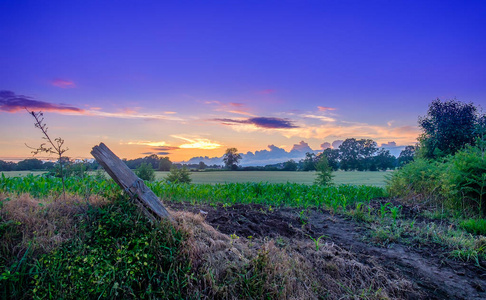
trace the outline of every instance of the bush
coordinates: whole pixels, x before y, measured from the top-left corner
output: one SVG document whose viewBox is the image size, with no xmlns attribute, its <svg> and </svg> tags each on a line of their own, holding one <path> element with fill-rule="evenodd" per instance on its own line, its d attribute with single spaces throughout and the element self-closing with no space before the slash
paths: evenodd
<svg viewBox="0 0 486 300">
<path fill-rule="evenodd" d="M 327 157 L 323 154 L 321 158 L 319 161 L 316 165 L 315 167 L 317 172 L 317 177 L 315 181 L 315 184 L 321 185 L 328 186 L 332 185 L 332 180 L 333 176 L 332 173 L 332 169 L 329 165 Z"/>
<path fill-rule="evenodd" d="M 150 181 L 154 181 L 155 179 L 155 172 L 151 164 L 150 163 L 146 163 L 144 162 L 137 168 L 135 172 L 138 177 L 143 180 Z"/>
<path fill-rule="evenodd" d="M 441 177 L 444 175 L 446 165 L 437 161 L 420 158 L 417 159 L 395 171 L 387 181 L 387 190 L 391 196 L 405 198 L 423 202 L 436 201 L 440 199 L 442 187 Z"/>
<path fill-rule="evenodd" d="M 166 182 L 175 183 L 189 183 L 193 180 L 190 177 L 190 173 L 185 166 L 181 169 L 173 168 L 171 170 L 165 179 Z"/>
<path fill-rule="evenodd" d="M 485 215 L 486 211 L 486 160 L 483 153 L 479 148 L 470 146 L 454 154 L 449 162 L 448 171 L 445 175 L 444 185 L 449 188 L 448 197 L 454 206 L 464 209 L 471 209 Z"/>
<path fill-rule="evenodd" d="M 89 210 L 87 218 L 80 228 L 82 234 L 53 252 L 42 256 L 37 263 L 38 273 L 34 280 L 33 297 L 38 298 L 71 299 L 78 298 L 83 299 L 110 298 L 125 299 L 129 298 L 142 299 L 185 299 L 192 266 L 183 246 L 187 238 L 187 234 L 174 228 L 167 220 L 156 224 L 150 222 L 136 210 L 136 206 L 122 198 L 105 208 Z"/>
</svg>

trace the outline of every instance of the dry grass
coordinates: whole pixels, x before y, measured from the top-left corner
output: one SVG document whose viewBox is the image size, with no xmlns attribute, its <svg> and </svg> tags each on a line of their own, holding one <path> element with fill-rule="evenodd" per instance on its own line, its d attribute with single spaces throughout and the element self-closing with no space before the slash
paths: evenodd
<svg viewBox="0 0 486 300">
<path fill-rule="evenodd" d="M 242 283 L 234 278 L 248 278 L 254 275 L 261 276 L 264 293 L 257 298 L 269 297 L 273 299 L 320 299 L 324 298 L 335 299 L 397 299 L 406 298 L 406 292 L 412 290 L 412 284 L 396 274 L 386 271 L 378 264 L 371 260 L 365 264 L 357 261 L 353 254 L 331 243 L 322 244 L 317 251 L 313 241 L 287 240 L 285 249 L 276 246 L 273 240 L 250 240 L 228 236 L 219 232 L 203 221 L 205 216 L 184 212 L 171 212 L 180 228 L 190 234 L 188 251 L 201 278 L 194 290 L 199 290 L 202 298 L 232 299 L 251 298 L 241 294 L 241 290 L 237 285 Z M 256 274 L 255 261 L 263 262 L 263 274 Z"/>
<path fill-rule="evenodd" d="M 67 195 L 66 200 L 56 199 L 51 197 L 43 199 L 32 198 L 29 194 L 15 195 L 9 195 L 2 192 L 0 199 L 3 203 L 3 207 L 0 210 L 0 218 L 5 222 L 9 222 L 18 228 L 13 231 L 6 231 L 2 240 L 2 248 L 9 253 L 18 257 L 23 254 L 28 247 L 34 252 L 39 252 L 46 253 L 51 251 L 67 240 L 75 236 L 78 230 L 79 218 L 81 218 L 81 214 L 85 213 L 89 206 L 99 206 L 107 202 L 101 197 L 94 195 L 86 199 L 77 196 Z M 4 249 L 7 247 L 11 249 Z"/>
</svg>

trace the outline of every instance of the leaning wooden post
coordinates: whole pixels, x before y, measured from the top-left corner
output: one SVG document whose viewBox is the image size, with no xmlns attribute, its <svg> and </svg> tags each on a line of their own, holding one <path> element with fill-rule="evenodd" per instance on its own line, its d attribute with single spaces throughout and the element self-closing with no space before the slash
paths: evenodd
<svg viewBox="0 0 486 300">
<path fill-rule="evenodd" d="M 104 143 L 100 143 L 100 145 L 93 147 L 91 153 L 98 162 L 115 181 L 119 186 L 141 205 L 146 214 L 150 214 L 147 209 L 152 213 L 162 218 L 167 218 L 171 219 L 170 215 L 156 195 L 144 183 L 134 172 L 130 170 L 126 164 L 107 147 Z"/>
</svg>

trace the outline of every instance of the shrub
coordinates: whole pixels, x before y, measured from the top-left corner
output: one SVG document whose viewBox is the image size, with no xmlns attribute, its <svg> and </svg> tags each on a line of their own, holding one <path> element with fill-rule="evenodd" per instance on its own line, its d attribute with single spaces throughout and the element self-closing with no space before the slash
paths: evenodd
<svg viewBox="0 0 486 300">
<path fill-rule="evenodd" d="M 454 206 L 464 209 L 471 209 L 483 214 L 486 213 L 486 160 L 479 148 L 469 146 L 455 154 L 450 160 L 448 164 L 448 169 L 445 175 L 444 185 L 448 188 L 448 197 Z"/>
<path fill-rule="evenodd" d="M 144 162 L 137 168 L 135 172 L 138 177 L 143 180 L 150 181 L 154 181 L 155 179 L 155 172 L 151 164 L 150 163 L 146 163 Z"/>
<path fill-rule="evenodd" d="M 481 235 L 485 235 L 486 237 L 486 219 L 468 219 L 461 222 L 460 222 L 459 226 L 463 228 L 468 232 L 474 234 Z"/>
<path fill-rule="evenodd" d="M 405 198 L 423 202 L 434 201 L 439 200 L 442 192 L 442 177 L 445 172 L 445 164 L 432 160 L 418 158 L 396 171 L 395 171 L 387 181 L 387 190 L 391 196 Z"/>
<path fill-rule="evenodd" d="M 190 177 L 190 173 L 185 166 L 182 169 L 172 168 L 168 175 L 166 176 L 165 180 L 166 182 L 175 183 L 189 183 L 193 180 Z"/>
<path fill-rule="evenodd" d="M 329 165 L 327 157 L 324 155 L 322 155 L 320 160 L 319 161 L 315 166 L 317 173 L 317 177 L 315 181 L 315 184 L 321 185 L 328 186 L 332 185 L 332 180 L 333 176 L 332 173 L 332 169 Z"/>
</svg>

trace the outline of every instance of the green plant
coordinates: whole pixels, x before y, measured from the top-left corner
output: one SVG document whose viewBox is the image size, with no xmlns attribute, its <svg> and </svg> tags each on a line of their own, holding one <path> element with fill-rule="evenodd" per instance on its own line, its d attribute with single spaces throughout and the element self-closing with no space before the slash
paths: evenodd
<svg viewBox="0 0 486 300">
<path fill-rule="evenodd" d="M 58 156 L 59 170 L 59 175 L 62 180 L 63 194 L 64 199 L 65 197 L 65 175 L 63 172 L 63 166 L 65 162 L 70 160 L 62 156 L 69 148 L 63 148 L 64 143 L 64 139 L 60 137 L 54 139 L 54 142 L 48 134 L 48 128 L 44 121 L 43 113 L 41 111 L 37 112 L 27 110 L 31 116 L 35 119 L 35 127 L 39 129 L 45 136 L 41 137 L 49 143 L 46 147 L 46 143 L 42 143 L 39 147 L 35 148 L 26 146 L 34 150 L 32 152 L 34 156 L 40 153 L 54 154 Z"/>
<path fill-rule="evenodd" d="M 182 169 L 172 168 L 168 175 L 166 176 L 165 181 L 169 183 L 189 183 L 193 180 L 190 177 L 190 173 L 185 166 Z"/>
<path fill-rule="evenodd" d="M 315 181 L 315 184 L 319 185 L 328 186 L 332 185 L 332 180 L 333 176 L 332 173 L 332 169 L 329 165 L 327 157 L 325 155 L 321 155 L 319 162 L 315 165 L 317 177 Z"/>
<path fill-rule="evenodd" d="M 461 221 L 459 224 L 460 227 L 465 229 L 467 232 L 478 235 L 485 235 L 486 237 L 486 219 L 466 219 L 468 220 Z"/>
<path fill-rule="evenodd" d="M 138 177 L 143 180 L 150 181 L 154 181 L 155 179 L 155 172 L 151 164 L 143 162 L 136 170 L 135 172 Z"/>
<path fill-rule="evenodd" d="M 314 242 L 316 249 L 316 251 L 319 251 L 320 246 L 320 242 L 321 238 L 325 237 L 328 238 L 328 236 L 324 235 L 319 236 L 317 239 L 314 238 L 310 235 L 306 235 Z"/>
</svg>

